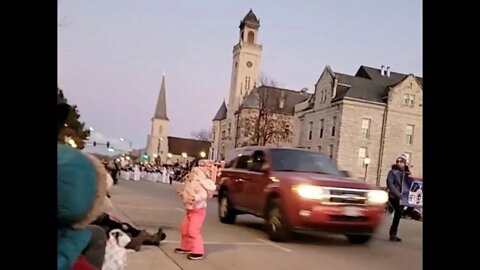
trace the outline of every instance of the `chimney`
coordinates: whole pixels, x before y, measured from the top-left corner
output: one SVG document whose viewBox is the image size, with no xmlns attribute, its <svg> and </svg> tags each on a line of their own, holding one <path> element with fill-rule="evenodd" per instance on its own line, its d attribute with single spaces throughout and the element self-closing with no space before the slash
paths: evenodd
<svg viewBox="0 0 480 270">
<path fill-rule="evenodd" d="M 381 76 L 384 76 L 385 74 L 385 67 L 383 64 L 381 67 Z"/>
<path fill-rule="evenodd" d="M 386 76 L 389 77 L 390 77 L 390 69 L 389 65 L 386 69 Z"/>
</svg>

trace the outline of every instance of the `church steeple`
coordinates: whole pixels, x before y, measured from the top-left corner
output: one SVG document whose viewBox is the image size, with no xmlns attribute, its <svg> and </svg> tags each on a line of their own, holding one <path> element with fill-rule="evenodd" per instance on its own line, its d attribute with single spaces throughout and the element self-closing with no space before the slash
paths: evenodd
<svg viewBox="0 0 480 270">
<path fill-rule="evenodd" d="M 155 119 L 169 120 L 167 116 L 166 99 L 165 80 L 165 71 L 163 74 L 162 81 L 158 98 L 154 116 Z"/>
</svg>

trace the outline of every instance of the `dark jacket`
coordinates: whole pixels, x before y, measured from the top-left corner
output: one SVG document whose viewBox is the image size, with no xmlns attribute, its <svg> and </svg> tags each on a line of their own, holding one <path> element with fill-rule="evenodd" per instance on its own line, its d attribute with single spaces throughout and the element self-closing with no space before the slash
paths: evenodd
<svg viewBox="0 0 480 270">
<path fill-rule="evenodd" d="M 391 170 L 389 172 L 387 178 L 387 185 L 389 197 L 390 198 L 401 199 L 402 183 L 405 176 L 406 172 L 408 172 L 408 168 L 401 170 L 398 166 L 394 165 L 393 165 Z"/>
</svg>

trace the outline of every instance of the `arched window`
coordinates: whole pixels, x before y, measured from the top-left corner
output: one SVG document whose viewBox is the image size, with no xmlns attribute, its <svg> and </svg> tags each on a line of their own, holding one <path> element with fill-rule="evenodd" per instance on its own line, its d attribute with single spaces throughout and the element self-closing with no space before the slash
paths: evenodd
<svg viewBox="0 0 480 270">
<path fill-rule="evenodd" d="M 245 90 L 248 90 L 246 91 L 250 90 L 250 80 L 251 80 L 249 76 L 248 75 L 245 79 Z"/>
<path fill-rule="evenodd" d="M 250 31 L 248 34 L 248 38 L 247 42 L 253 44 L 254 42 L 254 35 L 255 35 L 253 31 Z"/>
</svg>

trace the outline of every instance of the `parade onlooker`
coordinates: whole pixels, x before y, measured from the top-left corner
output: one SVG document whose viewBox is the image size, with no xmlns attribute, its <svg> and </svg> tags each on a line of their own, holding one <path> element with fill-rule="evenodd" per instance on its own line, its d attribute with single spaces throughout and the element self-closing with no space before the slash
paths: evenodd
<svg viewBox="0 0 480 270">
<path fill-rule="evenodd" d="M 94 224 L 102 227 L 107 237 L 111 230 L 115 229 L 119 229 L 125 232 L 131 237 L 131 241 L 127 245 L 125 248 L 140 251 L 142 245 L 150 245 L 159 246 L 161 241 L 165 239 L 166 235 L 160 227 L 156 234 L 151 234 L 144 230 L 139 230 L 135 228 L 131 225 L 127 223 L 119 221 L 108 213 L 114 212 L 114 207 L 111 201 L 109 192 L 113 185 L 113 180 L 108 172 L 106 175 L 107 191 L 107 198 L 105 198 L 104 209 L 104 213 L 99 216 L 93 223 Z"/>
<path fill-rule="evenodd" d="M 102 228 L 95 226 L 89 226 L 91 222 L 97 218 L 97 216 L 103 212 L 104 199 L 106 195 L 106 182 L 105 177 L 106 173 L 102 165 L 98 160 L 94 162 L 81 152 L 66 145 L 58 144 L 57 147 L 57 266 L 57 270 L 70 270 L 79 256 L 83 254 L 89 263 L 100 269 L 102 266 L 105 252 L 106 236 Z"/>
<path fill-rule="evenodd" d="M 401 242 L 402 240 L 397 236 L 399 223 L 402 217 L 402 213 L 403 207 L 401 206 L 402 190 L 402 183 L 405 177 L 406 173 L 406 157 L 402 155 L 403 156 L 398 157 L 395 164 L 392 167 L 388 174 L 387 179 L 387 183 L 389 199 L 389 203 L 394 210 L 394 214 L 392 223 L 389 231 L 390 237 L 390 241 L 395 242 Z"/>
<path fill-rule="evenodd" d="M 188 254 L 187 258 L 191 260 L 198 260 L 203 258 L 204 254 L 204 246 L 201 234 L 201 229 L 206 216 L 207 199 L 210 193 L 216 190 L 216 185 L 210 180 L 210 176 L 205 174 L 205 171 L 198 167 L 194 167 L 191 172 L 187 175 L 183 191 L 179 192 L 186 210 L 186 214 L 181 227 L 181 247 L 175 249 L 175 253 Z"/>
</svg>

